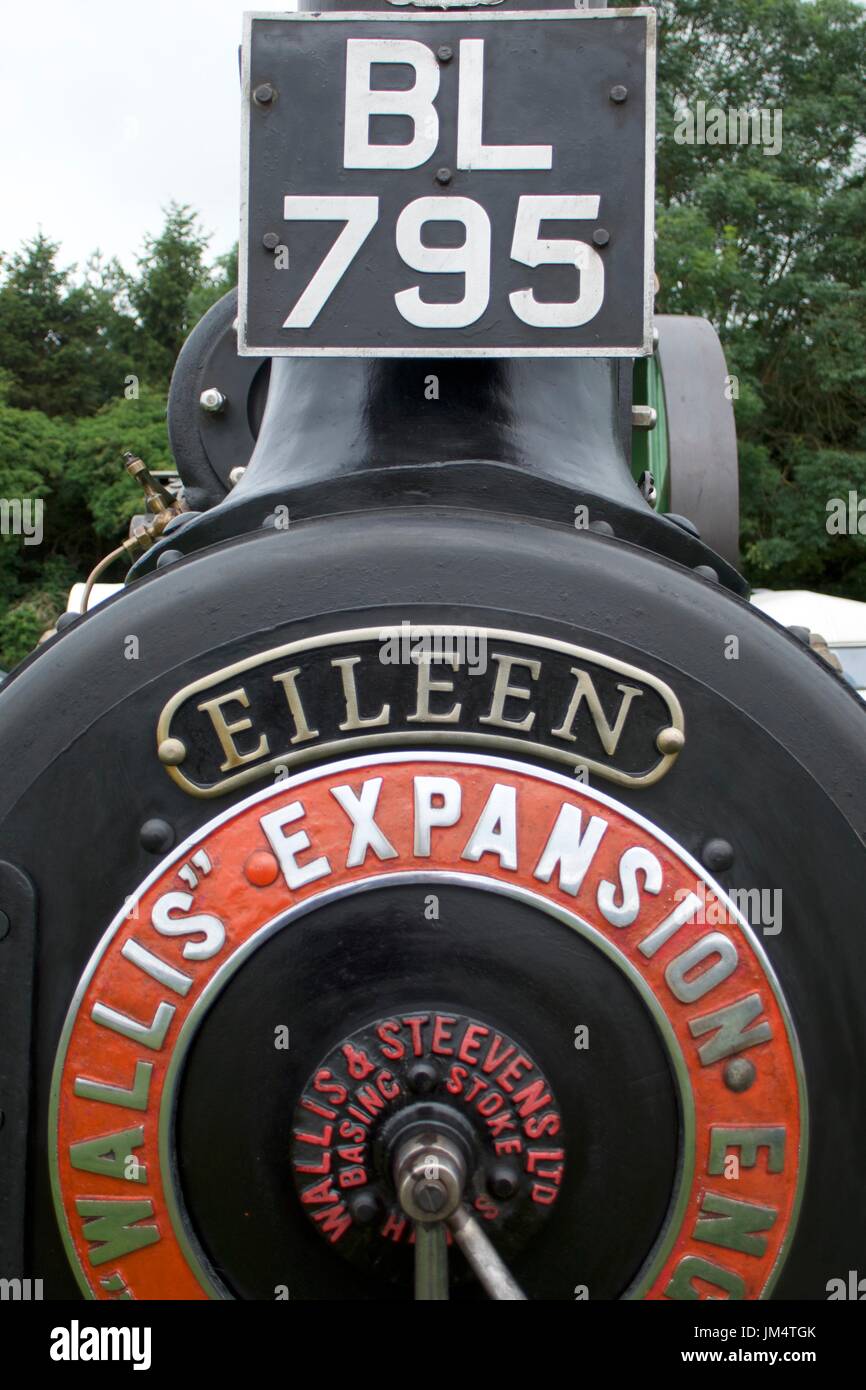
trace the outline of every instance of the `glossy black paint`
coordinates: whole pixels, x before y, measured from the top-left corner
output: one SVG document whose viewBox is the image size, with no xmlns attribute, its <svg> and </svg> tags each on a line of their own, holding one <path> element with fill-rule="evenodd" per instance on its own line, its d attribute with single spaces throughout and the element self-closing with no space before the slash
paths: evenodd
<svg viewBox="0 0 866 1390">
<path fill-rule="evenodd" d="M 863 754 L 866 713 L 856 695 L 802 644 L 722 588 L 630 544 L 564 526 L 421 506 L 408 510 L 336 516 L 216 546 L 140 582 L 79 621 L 16 671 L 0 691 L 0 853 L 25 869 L 39 891 L 38 993 L 34 1050 L 26 1270 L 46 1280 L 47 1297 L 73 1291 L 48 1196 L 45 1119 L 52 1062 L 68 1002 L 106 924 L 154 864 L 138 837 L 144 819 L 165 818 L 181 840 L 243 796 L 243 789 L 213 803 L 194 799 L 175 786 L 155 757 L 155 723 L 162 704 L 184 684 L 277 644 L 353 625 L 418 621 L 488 623 L 561 638 L 640 665 L 670 683 L 684 706 L 688 742 L 674 769 L 653 788 L 613 793 L 696 855 L 709 838 L 725 838 L 734 849 L 734 868 L 719 875 L 724 887 L 783 889 L 783 931 L 762 939 L 790 1005 L 802 1045 L 812 1114 L 812 1156 L 800 1228 L 775 1296 L 824 1299 L 826 1280 L 857 1264 L 865 1235 L 852 1156 L 866 1148 L 866 1116 L 858 1105 L 866 1032 L 862 1003 L 866 948 L 859 917 L 866 890 Z M 131 631 L 139 637 L 139 660 L 125 660 L 124 641 Z M 739 661 L 725 660 L 727 636 L 740 637 Z M 213 1075 L 212 1105 L 220 1105 L 220 1076 Z"/>
</svg>

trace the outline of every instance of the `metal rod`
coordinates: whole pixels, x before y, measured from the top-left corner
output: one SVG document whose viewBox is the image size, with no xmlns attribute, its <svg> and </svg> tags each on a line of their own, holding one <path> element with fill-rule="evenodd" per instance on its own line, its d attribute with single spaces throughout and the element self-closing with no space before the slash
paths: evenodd
<svg viewBox="0 0 866 1390">
<path fill-rule="evenodd" d="M 445 1225 L 441 1222 L 431 1223 L 416 1222 L 414 1227 L 415 1237 L 415 1300 L 430 1301 L 445 1301 L 449 1300 L 447 1242 Z"/>
<path fill-rule="evenodd" d="M 492 1299 L 516 1301 L 525 1301 L 526 1297 L 513 1278 L 475 1217 L 465 1206 L 461 1206 L 450 1216 L 449 1221 L 454 1237 L 480 1283 Z"/>
</svg>

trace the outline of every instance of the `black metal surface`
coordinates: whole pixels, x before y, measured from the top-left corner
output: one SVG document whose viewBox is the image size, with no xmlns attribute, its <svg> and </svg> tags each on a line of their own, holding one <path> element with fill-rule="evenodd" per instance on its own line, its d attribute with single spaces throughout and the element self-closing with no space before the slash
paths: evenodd
<svg viewBox="0 0 866 1390">
<path fill-rule="evenodd" d="M 645 351 L 646 253 L 645 205 L 647 18 L 638 15 L 598 20 L 563 9 L 564 19 L 514 18 L 499 12 L 429 16 L 416 13 L 312 23 L 306 16 L 270 16 L 252 20 L 249 92 L 268 84 L 275 95 L 265 103 L 246 96 L 249 109 L 249 218 L 246 302 L 240 301 L 245 349 L 265 354 L 289 350 L 452 352 L 515 350 Z M 439 63 L 438 146 L 417 169 L 344 168 L 346 41 L 359 38 L 413 41 L 433 52 L 443 44 L 453 49 L 453 61 Z M 425 302 L 453 302 L 463 297 L 463 275 L 418 272 L 397 251 L 395 229 L 400 212 L 417 199 L 436 196 L 445 214 L 451 198 L 468 198 L 482 205 L 493 229 L 489 304 L 467 328 L 414 327 L 399 311 L 393 295 L 419 284 Z M 572 328 L 535 328 L 521 321 L 509 305 L 509 293 L 532 286 L 539 301 L 574 302 L 580 278 L 573 265 L 532 269 L 511 258 L 511 239 L 520 196 L 599 195 L 598 217 L 545 224 L 541 235 L 595 242 L 604 265 L 605 289 L 602 305 L 586 324 Z M 285 320 L 318 269 L 344 223 L 284 221 L 284 198 L 288 194 L 379 198 L 378 221 L 310 327 L 284 328 Z M 457 101 L 461 42 L 476 39 L 484 42 L 484 139 L 491 145 L 553 145 L 552 169 L 461 170 L 457 166 Z M 408 117 L 371 117 L 370 138 L 374 144 L 402 144 L 413 137 Z M 465 234 L 451 223 L 451 231 L 430 226 L 424 236 L 429 245 L 460 245 Z M 375 85 L 408 86 L 406 65 L 382 64 Z M 288 247 L 288 267 L 274 256 L 274 245 Z M 627 85 L 627 101 L 610 99 L 616 85 Z"/>
<path fill-rule="evenodd" d="M 411 621 L 487 623 L 557 637 L 637 664 L 670 683 L 684 706 L 688 742 L 673 771 L 651 788 L 615 793 L 697 856 L 708 840 L 725 839 L 733 850 L 733 867 L 720 875 L 725 887 L 784 889 L 784 929 L 762 939 L 792 1010 L 803 1050 L 812 1112 L 812 1158 L 799 1231 L 775 1297 L 824 1298 L 826 1280 L 858 1264 L 865 1236 L 852 1156 L 866 1147 L 866 1115 L 850 1102 L 859 1091 L 866 1038 L 862 1000 L 866 945 L 859 923 L 866 886 L 863 703 L 804 645 L 724 590 L 636 548 L 596 534 L 541 523 L 420 507 L 407 511 L 330 518 L 230 543 L 170 567 L 96 609 L 15 672 L 0 692 L 0 844 L 4 857 L 26 865 L 40 894 L 39 987 L 32 1101 L 39 1122 L 34 1131 L 25 1274 L 45 1276 L 47 1297 L 73 1290 L 48 1194 L 45 1123 L 51 1067 L 64 1014 L 88 959 L 109 920 L 154 864 L 139 838 L 144 820 L 162 818 L 175 829 L 178 842 L 245 793 L 243 788 L 215 804 L 190 797 L 173 784 L 155 757 L 155 719 L 164 702 L 186 683 L 271 646 L 348 626 Z M 140 660 L 119 657 L 130 631 L 140 637 Z M 725 660 L 726 638 L 740 637 L 739 661 Z"/>
<path fill-rule="evenodd" d="M 34 998 L 34 971 L 36 948 L 36 897 L 32 881 L 17 865 L 3 861 L 0 865 L 0 1279 L 20 1279 L 26 1277 L 25 1270 L 29 1268 L 25 1251 L 27 1199 L 33 1174 L 28 1171 L 28 1133 L 31 1092 L 31 1033 Z"/>
<path fill-rule="evenodd" d="M 270 362 L 240 357 L 237 352 L 237 290 L 230 290 L 207 312 L 186 340 L 175 365 L 168 397 L 168 433 L 173 455 L 185 487 L 188 506 L 201 511 L 220 502 L 231 488 L 230 473 L 235 467 L 246 465 L 255 446 L 267 397 Z M 203 390 L 216 388 L 227 398 L 223 410 L 211 414 L 199 404 Z"/>
<path fill-rule="evenodd" d="M 325 905 L 276 935 L 251 957 L 208 1014 L 190 1054 L 178 1115 L 178 1148 L 183 1153 L 181 1179 L 194 1229 L 206 1233 L 206 1252 L 238 1297 L 273 1298 L 275 1285 L 287 1285 L 292 1299 L 406 1299 L 412 1297 L 411 1223 L 401 1221 L 386 1169 L 388 1142 L 401 1106 L 385 1111 L 370 1140 L 382 1208 L 374 1230 L 355 1224 L 334 1247 L 295 1193 L 323 1179 L 291 1173 L 293 1158 L 315 1163 L 323 1151 L 293 1141 L 293 1132 L 322 1130 L 323 1120 L 293 1108 L 313 1072 L 327 1068 L 333 1083 L 345 1077 L 345 1063 L 330 1057 L 348 1038 L 374 1055 L 373 1019 L 431 1015 L 479 1018 L 498 1029 L 503 1050 L 513 1038 L 544 1076 L 562 1120 L 562 1129 L 527 1145 L 549 1153 L 564 1150 L 562 1184 L 551 1205 L 533 1206 L 530 1179 L 522 1176 L 519 1195 L 501 1204 L 488 1200 L 481 1214 L 485 1230 L 530 1297 L 569 1301 L 577 1284 L 588 1285 L 593 1299 L 618 1298 L 643 1264 L 667 1212 L 676 1166 L 678 1109 L 665 1051 L 647 1011 L 619 970 L 599 952 L 529 906 L 477 889 L 438 885 L 439 920 L 424 919 L 425 886 L 390 887 Z M 425 1047 L 425 1057 L 438 1063 L 439 1084 L 427 1097 L 458 1124 L 467 1119 L 482 1173 L 493 1158 L 483 1119 L 447 1092 L 450 1064 Z M 452 1298 L 475 1301 L 485 1296 L 454 1251 Z M 589 1029 L 590 1051 L 577 1053 L 572 1040 L 578 1022 Z M 289 1027 L 290 1050 L 274 1049 L 274 1027 Z M 401 1086 L 407 1072 L 405 1061 L 386 1064 Z M 255 1153 L 255 1182 L 250 1184 L 249 1155 Z M 484 1194 L 481 1184 L 469 1182 L 472 1198 Z M 421 1041 L 429 1045 L 432 1027 L 420 1029 Z M 455 1047 L 462 1033 L 454 1021 Z"/>
</svg>

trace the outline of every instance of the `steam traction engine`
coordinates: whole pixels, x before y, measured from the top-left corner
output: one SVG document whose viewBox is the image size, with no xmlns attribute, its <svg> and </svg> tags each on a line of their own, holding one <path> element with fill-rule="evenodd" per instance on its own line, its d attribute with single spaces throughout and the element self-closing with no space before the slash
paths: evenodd
<svg viewBox="0 0 866 1390">
<path fill-rule="evenodd" d="M 248 19 L 243 62 L 245 178 L 241 289 L 205 316 L 178 361 L 168 413 L 183 498 L 144 480 L 158 518 L 122 592 L 64 624 L 0 692 L 1 1273 L 43 1278 L 46 1296 L 106 1299 L 818 1299 L 863 1256 L 864 1215 L 853 1158 L 864 1149 L 864 712 L 854 693 L 798 638 L 751 609 L 736 564 L 736 474 L 724 359 L 708 324 L 652 317 L 653 12 L 383 5 Z"/>
</svg>

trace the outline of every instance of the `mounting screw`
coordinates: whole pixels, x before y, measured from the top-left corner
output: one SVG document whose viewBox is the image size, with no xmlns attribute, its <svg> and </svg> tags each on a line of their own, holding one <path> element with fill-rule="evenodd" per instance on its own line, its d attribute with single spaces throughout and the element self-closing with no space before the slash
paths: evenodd
<svg viewBox="0 0 866 1390">
<path fill-rule="evenodd" d="M 140 829 L 139 836 L 142 847 L 149 852 L 155 854 L 163 854 L 172 848 L 175 842 L 175 832 L 173 827 L 165 820 L 158 818 L 152 818 L 143 823 Z"/>
<path fill-rule="evenodd" d="M 263 83 L 256 87 L 253 93 L 253 98 L 255 103 L 260 106 L 266 106 L 272 103 L 276 95 L 275 90 L 270 83 Z"/>
<path fill-rule="evenodd" d="M 734 860 L 734 851 L 732 845 L 727 841 L 721 838 L 712 838 L 706 842 L 701 851 L 701 858 L 706 868 L 713 872 L 720 872 L 731 868 Z"/>
<path fill-rule="evenodd" d="M 719 574 L 715 568 L 711 566 L 702 564 L 694 567 L 694 573 L 699 575 L 707 581 L 718 584 L 720 580 Z"/>
<path fill-rule="evenodd" d="M 439 184 L 446 185 L 452 181 L 452 171 L 446 167 L 442 167 L 436 171 L 435 179 Z"/>
<path fill-rule="evenodd" d="M 222 412 L 226 404 L 227 398 L 216 386 L 203 390 L 200 396 L 200 406 L 205 412 L 216 414 Z"/>
<path fill-rule="evenodd" d="M 503 1163 L 495 1164 L 489 1176 L 487 1185 L 491 1194 L 501 1199 L 507 1199 L 513 1197 L 518 1189 L 518 1176 L 512 1165 Z"/>
<path fill-rule="evenodd" d="M 278 234 L 273 232 L 263 234 L 262 243 L 266 250 L 272 251 L 275 250 L 280 243 Z"/>
<path fill-rule="evenodd" d="M 448 45 L 441 45 L 437 50 L 437 58 L 439 62 L 444 64 L 450 62 L 453 57 L 453 49 Z"/>
<path fill-rule="evenodd" d="M 610 99 L 615 103 L 620 104 L 626 102 L 628 95 L 628 88 L 622 84 L 617 84 L 610 89 Z"/>
<path fill-rule="evenodd" d="M 7 914 L 0 909 L 0 940 L 4 939 L 9 933 L 11 926 L 10 920 Z"/>
<path fill-rule="evenodd" d="M 410 1089 L 416 1094 L 429 1094 L 435 1087 L 439 1078 L 438 1071 L 434 1065 L 425 1061 L 418 1061 L 409 1070 L 407 1078 Z"/>
</svg>

